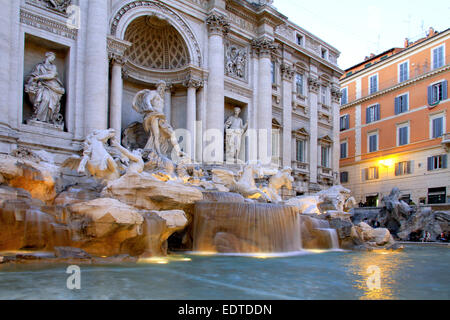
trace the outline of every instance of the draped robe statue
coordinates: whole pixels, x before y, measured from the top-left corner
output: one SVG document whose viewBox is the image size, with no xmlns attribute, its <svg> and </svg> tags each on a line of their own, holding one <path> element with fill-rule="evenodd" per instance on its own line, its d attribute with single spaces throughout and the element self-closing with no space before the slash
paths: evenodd
<svg viewBox="0 0 450 320">
<path fill-rule="evenodd" d="M 25 92 L 28 93 L 31 102 L 32 102 L 34 110 L 32 120 L 60 125 L 63 123 L 63 117 L 60 113 L 61 101 L 62 96 L 66 93 L 62 83 L 58 77 L 57 67 L 53 63 L 56 57 L 54 53 L 48 52 L 44 61 L 36 65 L 26 80 L 25 88 Z"/>
<path fill-rule="evenodd" d="M 237 107 L 234 110 L 234 115 L 229 117 L 225 123 L 226 133 L 226 158 L 227 162 L 237 162 L 241 148 L 242 137 L 246 130 L 247 130 L 248 124 L 243 125 L 243 120 L 239 116 L 242 110 Z"/>
</svg>

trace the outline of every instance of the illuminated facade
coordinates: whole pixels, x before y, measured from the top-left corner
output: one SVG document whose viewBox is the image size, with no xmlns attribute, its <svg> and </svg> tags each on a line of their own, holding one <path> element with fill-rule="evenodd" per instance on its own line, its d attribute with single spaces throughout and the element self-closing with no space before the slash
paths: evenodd
<svg viewBox="0 0 450 320">
<path fill-rule="evenodd" d="M 409 199 L 416 203 L 430 203 L 449 202 L 450 182 L 450 171 L 448 167 L 448 159 L 450 136 L 448 128 L 449 117 L 448 83 L 450 76 L 449 54 L 450 44 L 450 33 L 449 29 L 439 33 L 430 28 L 426 37 L 412 43 L 405 39 L 405 48 L 394 48 L 376 56 L 372 55 L 362 62 L 347 70 L 341 81 L 342 96 L 340 115 L 340 176 L 342 184 L 352 190 L 357 200 L 372 206 L 377 205 L 383 196 L 389 193 L 393 187 L 399 187 L 405 200 Z"/>
</svg>

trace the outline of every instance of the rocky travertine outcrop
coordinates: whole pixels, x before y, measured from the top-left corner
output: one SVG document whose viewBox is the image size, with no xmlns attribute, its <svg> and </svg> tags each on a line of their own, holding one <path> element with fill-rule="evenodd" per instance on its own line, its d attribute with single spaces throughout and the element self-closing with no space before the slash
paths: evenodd
<svg viewBox="0 0 450 320">
<path fill-rule="evenodd" d="M 398 233 L 398 237 L 403 240 L 409 240 L 411 234 L 414 233 L 422 234 L 424 231 L 428 231 L 431 235 L 431 239 L 434 240 L 443 232 L 450 232 L 450 212 L 446 211 L 434 211 L 429 207 L 424 207 L 418 209 L 415 213 L 411 215 L 409 219 L 402 224 Z"/>
<path fill-rule="evenodd" d="M 174 181 L 170 181 L 164 182 L 145 172 L 140 174 L 129 173 L 116 180 L 109 183 L 102 192 L 103 196 L 117 199 L 123 202 L 141 209 L 152 210 L 163 210 L 182 209 L 194 204 L 195 202 L 203 199 L 202 193 L 199 189 Z"/>
<path fill-rule="evenodd" d="M 59 174 L 59 169 L 52 164 L 41 160 L 36 154 L 32 159 L 24 157 L 21 158 L 7 155 L 0 155 L 0 174 L 2 177 L 4 183 L 11 187 L 23 189 L 29 192 L 33 198 L 41 200 L 47 203 L 51 203 L 56 196 L 55 188 L 55 184 Z"/>
</svg>

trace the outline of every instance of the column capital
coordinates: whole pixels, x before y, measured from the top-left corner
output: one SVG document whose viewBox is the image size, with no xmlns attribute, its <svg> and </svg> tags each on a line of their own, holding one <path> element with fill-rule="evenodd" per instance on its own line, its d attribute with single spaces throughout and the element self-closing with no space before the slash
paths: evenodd
<svg viewBox="0 0 450 320">
<path fill-rule="evenodd" d="M 253 39 L 252 42 L 252 49 L 255 54 L 259 54 L 260 57 L 270 57 L 275 51 L 275 50 L 279 47 L 275 44 L 273 39 L 265 38 L 262 38 L 258 39 Z"/>
<path fill-rule="evenodd" d="M 112 65 L 116 64 L 119 65 L 123 67 L 125 64 L 127 60 L 127 58 L 123 56 L 116 53 L 109 52 L 108 55 L 109 60 L 110 60 Z"/>
<path fill-rule="evenodd" d="M 309 77 L 308 79 L 308 83 L 309 89 L 311 92 L 318 93 L 320 88 L 320 83 L 318 79 L 314 77 Z"/>
<path fill-rule="evenodd" d="M 331 90 L 331 94 L 333 102 L 338 103 L 340 103 L 340 100 L 342 96 L 342 94 L 339 88 L 334 86 L 332 86 Z"/>
<path fill-rule="evenodd" d="M 217 35 L 222 36 L 226 35 L 229 31 L 230 27 L 230 24 L 228 20 L 224 15 L 213 12 L 207 17 L 206 22 L 210 35 Z"/>
<path fill-rule="evenodd" d="M 201 80 L 189 77 L 183 83 L 184 86 L 188 88 L 193 88 L 197 89 L 201 87 L 203 87 L 203 81 L 201 81 Z"/>
<path fill-rule="evenodd" d="M 294 69 L 292 65 L 286 63 L 282 63 L 280 67 L 281 68 L 281 72 L 283 79 L 288 81 L 292 81 L 295 73 Z"/>
</svg>

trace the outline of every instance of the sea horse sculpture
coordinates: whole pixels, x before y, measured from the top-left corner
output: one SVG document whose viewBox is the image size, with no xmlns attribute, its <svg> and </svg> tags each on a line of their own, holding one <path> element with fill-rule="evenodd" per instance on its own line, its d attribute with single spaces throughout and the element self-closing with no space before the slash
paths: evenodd
<svg viewBox="0 0 450 320">
<path fill-rule="evenodd" d="M 221 184 L 228 188 L 233 192 L 239 193 L 245 197 L 251 199 L 261 199 L 267 202 L 272 201 L 262 189 L 258 188 L 255 182 L 255 176 L 258 178 L 262 178 L 264 175 L 263 169 L 260 163 L 254 164 L 250 164 L 248 161 L 243 168 L 240 173 L 240 177 L 237 181 L 234 177 L 234 173 L 232 171 L 224 169 L 213 169 L 212 172 L 213 178 L 213 182 L 217 184 Z"/>
<path fill-rule="evenodd" d="M 106 144 L 109 140 L 114 138 L 116 133 L 114 129 L 110 129 L 106 130 L 95 130 L 90 134 L 87 137 L 84 143 L 83 150 L 83 157 L 73 156 L 65 161 L 62 166 L 67 167 L 73 170 L 77 170 L 78 173 L 82 174 L 86 173 L 86 169 L 93 176 L 98 179 L 108 180 L 112 180 L 120 178 L 120 171 L 117 163 L 107 150 Z"/>
<path fill-rule="evenodd" d="M 267 187 L 263 189 L 264 191 L 274 204 L 283 201 L 279 194 L 279 189 L 280 191 L 282 187 L 286 187 L 288 190 L 292 190 L 292 184 L 294 181 L 293 177 L 291 176 L 292 170 L 290 167 L 286 167 L 281 171 L 279 171 L 269 179 L 269 183 Z"/>
</svg>

